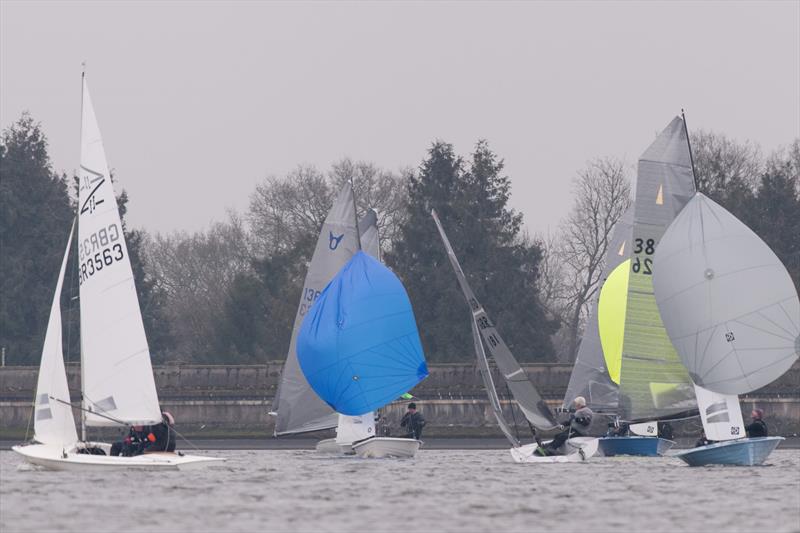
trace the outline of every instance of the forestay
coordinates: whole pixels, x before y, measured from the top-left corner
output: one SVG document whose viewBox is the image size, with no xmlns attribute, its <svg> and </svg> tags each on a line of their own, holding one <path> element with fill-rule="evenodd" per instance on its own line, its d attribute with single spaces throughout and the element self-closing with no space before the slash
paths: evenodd
<svg viewBox="0 0 800 533">
<path fill-rule="evenodd" d="M 652 420 L 694 410 L 696 402 L 691 381 L 664 328 L 654 296 L 652 282 L 653 272 L 661 266 L 654 263 L 654 255 L 664 231 L 694 193 L 694 182 L 686 130 L 680 117 L 676 117 L 648 148 L 639 160 L 634 207 L 634 213 L 627 301 L 620 378 L 620 415 L 627 420 Z"/>
<path fill-rule="evenodd" d="M 478 301 L 469 285 L 435 211 L 431 211 L 432 216 L 436 224 L 451 264 L 463 293 L 472 313 L 472 317 L 498 368 L 502 374 L 513 396 L 526 418 L 531 424 L 540 429 L 551 429 L 558 426 L 550 409 L 539 394 L 489 319 L 483 307 Z"/>
<path fill-rule="evenodd" d="M 624 321 L 627 298 L 628 266 L 626 262 L 630 256 L 633 215 L 634 207 L 630 206 L 615 226 L 609 246 L 596 300 L 589 317 L 564 399 L 563 406 L 567 410 L 576 396 L 583 396 L 587 401 L 587 405 L 596 412 L 615 412 L 618 405 L 618 391 L 622 352 L 622 339 L 624 332 Z"/>
<path fill-rule="evenodd" d="M 775 253 L 750 229 L 725 209 L 699 192 L 674 221 L 661 240 L 656 255 L 659 268 L 652 281 L 665 326 L 684 364 L 697 385 L 718 393 L 732 395 L 743 394 L 765 386 L 784 374 L 798 360 L 800 341 L 800 303 L 792 279 Z"/>
<path fill-rule="evenodd" d="M 428 373 L 411 304 L 400 280 L 387 267 L 360 250 L 331 281 L 321 294 L 302 323 L 297 341 L 298 362 L 313 391 L 337 412 L 352 416 L 361 415 L 386 405 L 417 385 Z"/>
<path fill-rule="evenodd" d="M 62 325 L 60 303 L 62 287 L 74 229 L 74 224 L 69 235 L 58 277 L 45 336 L 37 384 L 34 412 L 34 439 L 41 443 L 64 448 L 77 442 L 78 438 L 71 405 L 63 356 L 62 337 Z"/>
<path fill-rule="evenodd" d="M 82 361 L 83 406 L 91 413 L 86 416 L 86 424 L 96 426 L 116 425 L 111 419 L 127 424 L 148 424 L 160 422 L 161 417 L 148 348 L 126 243 L 101 137 L 85 77 L 83 87 L 80 176 L 78 206 L 79 212 L 78 241 Z"/>
</svg>

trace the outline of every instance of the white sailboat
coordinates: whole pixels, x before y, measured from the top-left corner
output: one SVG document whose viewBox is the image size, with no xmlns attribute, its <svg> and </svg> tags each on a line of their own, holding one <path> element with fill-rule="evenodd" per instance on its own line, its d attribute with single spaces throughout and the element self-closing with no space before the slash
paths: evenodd
<svg viewBox="0 0 800 533">
<path fill-rule="evenodd" d="M 551 430 L 558 426 L 551 411 L 516 360 L 471 289 L 436 212 L 432 210 L 431 214 L 435 222 L 449 259 L 472 315 L 471 324 L 475 349 L 479 367 L 495 417 L 502 431 L 511 444 L 510 454 L 516 463 L 553 463 L 585 461 L 598 451 L 598 439 L 590 437 L 577 437 L 568 439 L 560 451 L 562 455 L 539 456 L 535 453 L 540 446 L 539 442 L 523 446 L 513 434 L 504 417 L 489 366 L 484 346 L 485 341 L 511 393 L 532 429 Z"/>
<path fill-rule="evenodd" d="M 774 252 L 751 230 L 729 212 L 701 193 L 697 193 L 669 227 L 656 250 L 653 283 L 657 302 L 670 337 L 693 381 L 706 439 L 717 442 L 677 453 L 679 457 L 691 466 L 718 464 L 749 466 L 763 463 L 775 447 L 782 441 L 782 437 L 746 437 L 738 395 L 761 388 L 784 374 L 800 358 L 800 304 L 796 289 L 786 269 Z"/>
<path fill-rule="evenodd" d="M 132 468 L 183 469 L 223 460 L 171 452 L 159 452 L 130 457 L 109 456 L 111 444 L 86 441 L 85 426 L 125 426 L 158 424 L 162 421 L 148 347 L 122 225 L 108 169 L 100 133 L 84 75 L 83 79 L 80 178 L 78 208 L 78 239 L 81 333 L 82 436 L 78 439 L 69 396 L 63 360 L 59 301 L 72 236 L 71 232 L 57 282 L 43 350 L 35 404 L 34 443 L 12 448 L 33 464 L 55 469 L 87 469 Z"/>
</svg>

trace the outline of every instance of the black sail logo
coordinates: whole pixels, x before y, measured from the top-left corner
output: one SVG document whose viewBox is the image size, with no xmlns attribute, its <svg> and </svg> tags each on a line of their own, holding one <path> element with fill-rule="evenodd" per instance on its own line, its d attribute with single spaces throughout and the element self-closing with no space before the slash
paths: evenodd
<svg viewBox="0 0 800 533">
<path fill-rule="evenodd" d="M 103 203 L 103 199 L 95 200 L 95 194 L 105 181 L 105 177 L 103 175 L 81 165 L 82 170 L 89 174 L 83 177 L 83 183 L 80 185 L 82 190 L 90 190 L 81 207 L 80 214 L 83 214 L 87 212 L 93 213 L 97 206 Z"/>
</svg>

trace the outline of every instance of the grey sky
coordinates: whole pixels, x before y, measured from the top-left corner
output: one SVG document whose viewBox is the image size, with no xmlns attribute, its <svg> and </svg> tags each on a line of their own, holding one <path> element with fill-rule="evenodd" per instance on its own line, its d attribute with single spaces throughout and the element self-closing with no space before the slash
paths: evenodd
<svg viewBox="0 0 800 533">
<path fill-rule="evenodd" d="M 225 217 L 226 208 L 245 209 L 253 187 L 267 175 L 284 173 L 303 162 L 325 169 L 341 156 L 370 160 L 390 169 L 418 165 L 433 138 L 445 139 L 466 155 L 478 138 L 486 138 L 506 162 L 513 184 L 513 206 L 523 211 L 530 231 L 552 229 L 571 205 L 571 179 L 586 160 L 599 155 L 620 155 L 632 164 L 660 129 L 685 106 L 690 129 L 712 129 L 741 140 L 752 139 L 769 150 L 800 136 L 800 2 L 609 3 L 239 3 L 7 2 L 0 6 L 0 124 L 4 129 L 26 109 L 44 124 L 55 168 L 70 171 L 78 166 L 79 151 L 80 63 L 84 59 L 109 162 L 131 197 L 130 223 L 152 231 L 197 230 Z"/>
</svg>

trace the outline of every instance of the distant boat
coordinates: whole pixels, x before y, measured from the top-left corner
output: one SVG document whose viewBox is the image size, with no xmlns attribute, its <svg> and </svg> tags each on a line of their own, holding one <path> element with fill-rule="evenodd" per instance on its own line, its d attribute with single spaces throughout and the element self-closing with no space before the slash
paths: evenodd
<svg viewBox="0 0 800 533">
<path fill-rule="evenodd" d="M 762 388 L 782 375 L 800 358 L 800 303 L 793 281 L 778 257 L 756 234 L 725 209 L 701 193 L 696 193 L 662 237 L 654 257 L 657 266 L 653 278 L 656 299 L 669 335 L 694 383 L 706 438 L 714 443 L 675 454 L 691 466 L 718 464 L 749 466 L 763 463 L 783 437 L 747 438 L 745 431 L 738 395 Z"/>
<path fill-rule="evenodd" d="M 333 439 L 324 439 L 317 444 L 317 450 L 324 453 L 352 453 L 352 442 L 375 435 L 374 415 L 370 413 L 357 417 L 341 416 L 316 395 L 308 383 L 299 366 L 296 349 L 297 337 L 303 320 L 325 287 L 336 274 L 353 256 L 359 249 L 359 239 L 363 249 L 374 257 L 379 258 L 379 239 L 376 213 L 371 209 L 357 224 L 353 189 L 351 183 L 345 183 L 335 198 L 333 204 L 321 228 L 316 247 L 309 265 L 296 315 L 289 349 L 274 402 L 272 414 L 276 416 L 274 436 L 290 435 L 336 428 L 337 436 Z"/>
<path fill-rule="evenodd" d="M 471 289 L 436 212 L 432 210 L 431 214 L 438 229 L 448 257 L 471 313 L 471 323 L 473 339 L 479 368 L 486 388 L 492 410 L 502 431 L 512 445 L 510 452 L 513 460 L 517 463 L 552 463 L 584 461 L 596 453 L 598 445 L 598 438 L 578 437 L 567 440 L 562 451 L 564 455 L 539 456 L 534 454 L 539 447 L 539 443 L 523 445 L 511 430 L 503 414 L 501 404 L 495 386 L 484 347 L 485 342 L 512 395 L 535 434 L 535 429 L 546 430 L 555 429 L 558 425 L 551 411 L 511 352 Z"/>
<path fill-rule="evenodd" d="M 303 373 L 313 391 L 337 413 L 354 417 L 365 415 L 389 404 L 427 377 L 428 372 L 411 304 L 400 280 L 386 267 L 363 251 L 358 251 L 344 266 L 322 292 L 304 319 L 297 337 L 297 358 Z M 373 437 L 352 444 L 353 452 L 362 457 L 413 457 L 422 442 L 412 438 Z"/>
<path fill-rule="evenodd" d="M 162 422 L 151 362 L 127 247 L 99 130 L 84 75 L 82 102 L 81 155 L 78 207 L 78 239 L 81 333 L 82 436 L 78 438 L 69 395 L 63 358 L 59 301 L 72 239 L 71 230 L 56 286 L 43 348 L 34 407 L 34 443 L 12 447 L 29 462 L 48 468 L 64 470 L 137 468 L 162 469 L 187 469 L 223 459 L 168 452 L 147 453 L 132 457 L 109 456 L 110 444 L 86 441 L 85 426 L 110 427 L 157 424 Z"/>
</svg>

